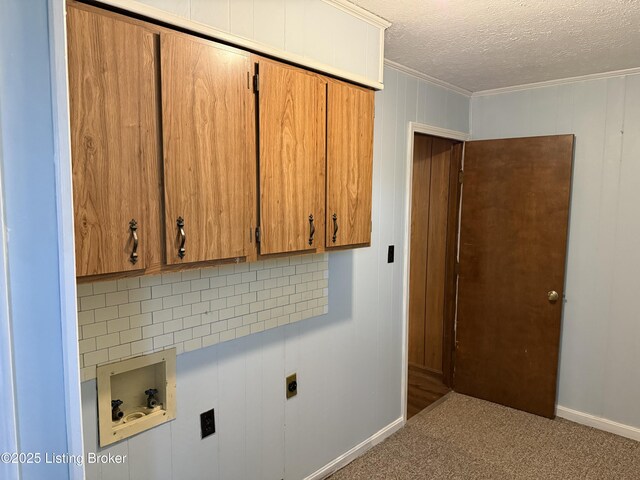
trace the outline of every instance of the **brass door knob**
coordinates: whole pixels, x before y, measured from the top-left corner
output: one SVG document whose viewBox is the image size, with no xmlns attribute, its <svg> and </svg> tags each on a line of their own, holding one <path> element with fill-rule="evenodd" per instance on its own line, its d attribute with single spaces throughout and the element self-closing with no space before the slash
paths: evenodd
<svg viewBox="0 0 640 480">
<path fill-rule="evenodd" d="M 549 302 L 554 303 L 559 299 L 559 293 L 553 290 L 548 292 L 548 298 Z"/>
</svg>

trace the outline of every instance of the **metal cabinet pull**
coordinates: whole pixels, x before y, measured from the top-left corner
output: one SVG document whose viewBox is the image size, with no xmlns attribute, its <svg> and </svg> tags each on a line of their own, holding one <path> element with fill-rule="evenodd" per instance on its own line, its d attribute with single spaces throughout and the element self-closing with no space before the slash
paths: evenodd
<svg viewBox="0 0 640 480">
<path fill-rule="evenodd" d="M 133 240 L 133 245 L 132 252 L 129 259 L 132 264 L 136 264 L 138 259 L 138 255 L 137 251 L 138 247 L 137 223 L 135 219 L 133 219 L 129 222 L 129 226 Z"/>
<path fill-rule="evenodd" d="M 336 243 L 337 239 L 337 233 L 339 228 L 337 220 L 337 215 L 335 212 L 332 217 L 333 221 L 334 228 L 333 232 L 332 241 L 334 243 Z"/>
<path fill-rule="evenodd" d="M 310 215 L 309 216 L 310 234 L 309 238 L 308 243 L 310 246 L 313 244 L 313 238 L 315 233 L 314 218 L 312 214 Z"/>
<path fill-rule="evenodd" d="M 177 226 L 179 231 L 180 241 L 180 245 L 178 251 L 178 255 L 181 259 L 184 258 L 186 252 L 184 247 L 185 245 L 186 237 L 184 229 L 184 220 L 182 217 L 178 217 L 177 222 Z"/>
</svg>

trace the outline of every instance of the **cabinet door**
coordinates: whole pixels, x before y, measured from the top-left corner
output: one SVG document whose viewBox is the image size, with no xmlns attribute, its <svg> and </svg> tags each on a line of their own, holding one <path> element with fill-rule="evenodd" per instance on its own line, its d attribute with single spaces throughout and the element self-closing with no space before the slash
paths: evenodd
<svg viewBox="0 0 640 480">
<path fill-rule="evenodd" d="M 374 104 L 374 92 L 353 85 L 331 80 L 328 85 L 327 116 L 328 141 L 327 150 L 327 222 L 326 247 L 338 247 L 370 243 L 371 231 L 372 173 Z"/>
<path fill-rule="evenodd" d="M 245 242 L 249 237 L 249 228 L 246 196 L 250 193 L 248 182 L 256 180 L 247 176 L 249 143 L 254 141 L 252 111 L 253 94 L 249 84 L 250 61 L 249 55 L 219 44 L 179 34 L 163 33 L 161 37 L 162 116 L 163 124 L 166 242 L 167 248 L 167 263 L 194 262 L 246 256 Z"/>
<path fill-rule="evenodd" d="M 110 14 L 103 14 L 69 6 L 67 21 L 72 162 L 77 276 L 82 276 L 145 269 L 148 245 L 145 238 L 148 232 L 145 169 L 154 159 L 156 151 L 154 39 L 152 33 L 139 26 L 121 20 Z"/>
<path fill-rule="evenodd" d="M 323 244 L 324 210 L 326 82 L 315 74 L 282 64 L 261 60 L 259 64 L 259 142 L 260 158 L 259 165 L 260 187 L 260 223 L 261 233 L 260 254 L 268 254 L 312 250 Z"/>
</svg>

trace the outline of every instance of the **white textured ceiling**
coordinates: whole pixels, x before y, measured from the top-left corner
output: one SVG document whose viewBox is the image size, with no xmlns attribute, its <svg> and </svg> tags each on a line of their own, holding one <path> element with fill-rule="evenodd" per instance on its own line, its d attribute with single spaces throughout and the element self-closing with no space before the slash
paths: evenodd
<svg viewBox="0 0 640 480">
<path fill-rule="evenodd" d="M 631 68 L 640 67 L 640 0 L 356 0 L 352 2 L 392 22 L 392 26 L 386 31 L 385 50 L 386 58 L 472 92 L 503 87 Z"/>
</svg>

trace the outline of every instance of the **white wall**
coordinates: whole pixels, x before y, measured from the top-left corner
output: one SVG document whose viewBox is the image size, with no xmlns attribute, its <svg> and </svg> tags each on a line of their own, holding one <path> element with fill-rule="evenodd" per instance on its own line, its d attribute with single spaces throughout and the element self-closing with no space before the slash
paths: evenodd
<svg viewBox="0 0 640 480">
<path fill-rule="evenodd" d="M 566 284 L 566 293 L 560 361 L 559 405 L 634 427 L 640 427 L 640 291 L 638 279 L 640 262 L 640 75 L 628 75 L 472 98 L 472 137 L 476 139 L 574 133 L 576 141 Z"/>
<path fill-rule="evenodd" d="M 421 81 L 390 68 L 385 68 L 385 91 L 376 93 L 373 193 L 373 230 L 371 247 L 329 254 L 329 314 L 181 355 L 178 359 L 176 420 L 104 450 L 128 454 L 128 464 L 121 466 L 88 467 L 88 479 L 202 479 L 302 479 L 401 417 L 402 339 L 402 251 L 404 226 L 405 168 L 408 121 L 418 121 L 445 128 L 468 131 L 469 101 L 467 97 Z M 82 384 L 85 439 L 85 447 L 89 452 L 97 449 L 95 381 Z M 216 409 L 217 434 L 204 440 L 199 439 L 199 414 L 212 407 Z M 290 372 L 298 372 L 299 396 L 286 402 L 284 394 L 284 378 Z M 387 245 L 396 245 L 396 263 L 386 264 Z"/>
<path fill-rule="evenodd" d="M 154 18 L 159 18 L 175 25 L 182 19 L 190 20 L 188 28 L 198 30 L 199 25 L 218 30 L 203 32 L 222 40 L 341 77 L 377 88 L 382 86 L 382 67 L 384 44 L 384 30 L 389 23 L 345 0 L 140 0 L 99 0 L 105 3 L 141 13 Z M 163 18 L 168 13 L 174 18 Z"/>
<path fill-rule="evenodd" d="M 12 353 L 12 364 L 2 366 L 12 368 L 13 387 L 3 374 L 0 388 L 14 398 L 16 409 L 12 412 L 4 394 L 2 416 L 15 414 L 15 421 L 0 421 L 0 428 L 15 428 L 13 445 L 5 445 L 7 431 L 2 431 L 0 452 L 41 452 L 42 463 L 28 463 L 18 466 L 22 479 L 50 478 L 55 479 L 81 474 L 81 470 L 64 464 L 44 464 L 44 452 L 79 454 L 81 449 L 77 347 L 75 316 L 65 317 L 66 294 L 64 280 L 70 280 L 72 303 L 74 296 L 74 273 L 64 269 L 67 258 L 61 253 L 63 238 L 69 235 L 63 228 L 58 208 L 70 194 L 60 190 L 60 176 L 71 170 L 59 164 L 60 141 L 54 121 L 59 106 L 52 91 L 54 64 L 50 42 L 55 32 L 60 31 L 62 3 L 58 2 L 50 9 L 47 0 L 11 1 L 0 2 L 0 94 L 2 191 L 4 211 L 3 234 L 5 265 L 1 311 L 3 363 L 9 361 L 7 354 Z M 2 469 L 3 478 L 17 478 L 18 471 Z M 63 327 L 64 321 L 70 321 L 71 329 Z M 8 339 L 12 349 L 5 344 Z"/>
</svg>

